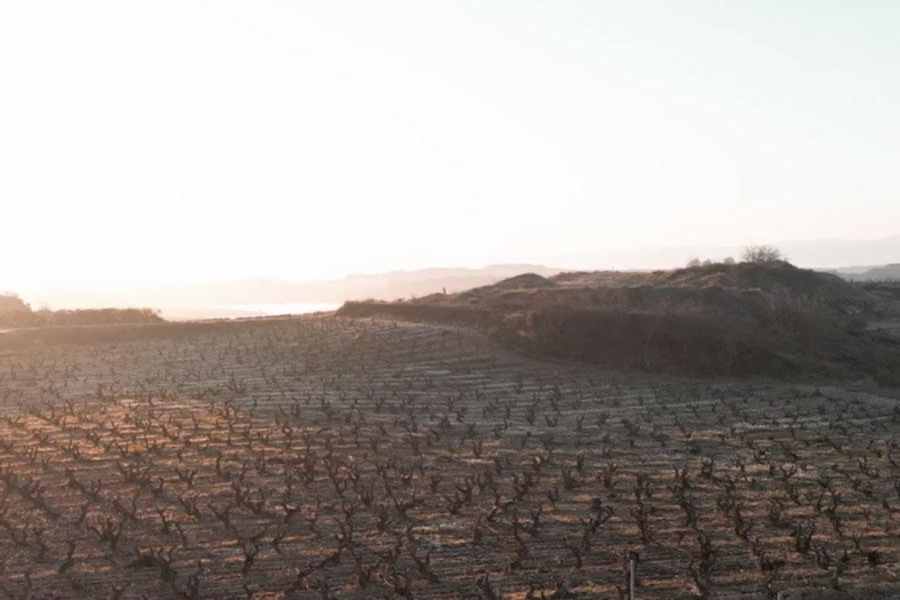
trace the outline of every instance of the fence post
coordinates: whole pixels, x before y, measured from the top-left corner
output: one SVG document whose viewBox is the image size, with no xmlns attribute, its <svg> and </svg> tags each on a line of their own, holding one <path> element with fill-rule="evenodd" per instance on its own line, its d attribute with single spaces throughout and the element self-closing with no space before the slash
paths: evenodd
<svg viewBox="0 0 900 600">
<path fill-rule="evenodd" d="M 635 562 L 632 556 L 629 561 L 629 600 L 634 600 L 635 596 Z"/>
</svg>

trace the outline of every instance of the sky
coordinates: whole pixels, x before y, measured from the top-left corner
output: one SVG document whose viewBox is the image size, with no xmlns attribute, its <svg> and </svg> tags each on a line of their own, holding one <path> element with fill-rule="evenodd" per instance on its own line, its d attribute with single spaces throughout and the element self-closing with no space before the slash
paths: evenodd
<svg viewBox="0 0 900 600">
<path fill-rule="evenodd" d="M 120 287 L 259 277 L 307 279 L 432 266 L 472 266 L 508 262 L 551 262 L 562 256 L 592 256 L 600 268 L 606 249 L 758 243 L 826 238 L 873 240 L 900 232 L 900 3 L 823 0 L 672 1 L 271 1 L 0 0 L 0 289 L 26 290 L 53 287 Z"/>
</svg>

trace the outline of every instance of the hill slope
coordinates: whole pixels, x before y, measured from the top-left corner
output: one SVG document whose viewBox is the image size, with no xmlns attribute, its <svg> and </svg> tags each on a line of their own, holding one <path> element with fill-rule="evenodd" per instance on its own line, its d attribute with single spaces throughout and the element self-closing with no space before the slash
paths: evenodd
<svg viewBox="0 0 900 600">
<path fill-rule="evenodd" d="M 900 280 L 900 263 L 896 263 L 872 267 L 859 271 L 842 274 L 848 279 L 859 281 L 893 281 Z"/>
<path fill-rule="evenodd" d="M 866 319 L 882 316 L 887 308 L 881 298 L 834 275 L 796 268 L 788 263 L 718 265 L 649 273 L 619 272 L 576 272 L 547 277 L 529 273 L 457 294 L 436 294 L 406 303 L 347 303 L 339 313 L 354 316 L 384 314 L 399 318 L 464 323 L 486 328 L 510 344 L 532 353 L 597 362 L 613 367 L 709 374 L 791 374 L 799 372 L 856 375 L 866 373 L 889 379 L 896 368 L 900 373 L 900 348 L 888 338 L 865 330 Z"/>
</svg>

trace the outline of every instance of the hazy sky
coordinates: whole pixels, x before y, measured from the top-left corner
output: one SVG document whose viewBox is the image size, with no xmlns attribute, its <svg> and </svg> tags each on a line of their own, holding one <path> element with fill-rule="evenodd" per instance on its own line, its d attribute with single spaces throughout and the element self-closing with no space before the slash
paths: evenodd
<svg viewBox="0 0 900 600">
<path fill-rule="evenodd" d="M 0 0 L 0 289 L 172 282 L 254 276 L 293 278 L 329 277 L 355 271 L 527 261 L 639 245 L 733 244 L 819 237 L 874 238 L 900 233 L 900 2 L 792 1 L 417 1 L 80 1 Z"/>
</svg>

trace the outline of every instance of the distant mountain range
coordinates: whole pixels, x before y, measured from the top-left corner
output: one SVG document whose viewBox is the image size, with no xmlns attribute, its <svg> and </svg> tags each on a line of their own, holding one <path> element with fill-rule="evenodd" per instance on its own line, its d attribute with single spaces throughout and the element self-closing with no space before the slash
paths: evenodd
<svg viewBox="0 0 900 600">
<path fill-rule="evenodd" d="M 444 291 L 451 293 L 495 283 L 503 279 L 530 272 L 547 277 L 566 271 L 670 269 L 685 266 L 691 258 L 721 260 L 727 257 L 741 258 L 742 246 L 698 246 L 640 247 L 582 252 L 545 259 L 555 267 L 527 263 L 497 264 L 479 268 L 434 268 L 373 274 L 357 274 L 337 279 L 313 281 L 292 281 L 269 279 L 245 279 L 232 281 L 103 291 L 68 290 L 47 290 L 23 293 L 24 299 L 37 308 L 47 305 L 56 308 L 150 307 L 160 309 L 167 318 L 210 318 L 264 314 L 250 305 L 327 304 L 336 306 L 348 300 L 376 299 L 383 300 L 407 299 Z M 900 235 L 877 240 L 826 240 L 782 242 L 775 244 L 794 265 L 833 272 L 850 279 L 900 279 Z"/>
<path fill-rule="evenodd" d="M 871 281 L 900 280 L 900 263 L 895 263 L 881 266 L 871 267 L 854 267 L 835 269 L 834 272 L 847 279 L 858 281 Z"/>
<path fill-rule="evenodd" d="M 206 318 L 229 317 L 259 314 L 251 305 L 278 304 L 340 304 L 348 300 L 378 299 L 383 300 L 407 299 L 444 291 L 451 293 L 486 285 L 526 272 L 549 276 L 559 273 L 561 269 L 529 264 L 500 264 L 479 268 L 435 268 L 407 271 L 395 271 L 378 274 L 357 274 L 338 279 L 317 281 L 244 280 L 177 286 L 96 292 L 69 291 L 27 295 L 26 300 L 36 306 L 48 304 L 54 307 L 89 308 L 114 306 L 149 307 L 160 309 L 166 318 Z"/>
</svg>

